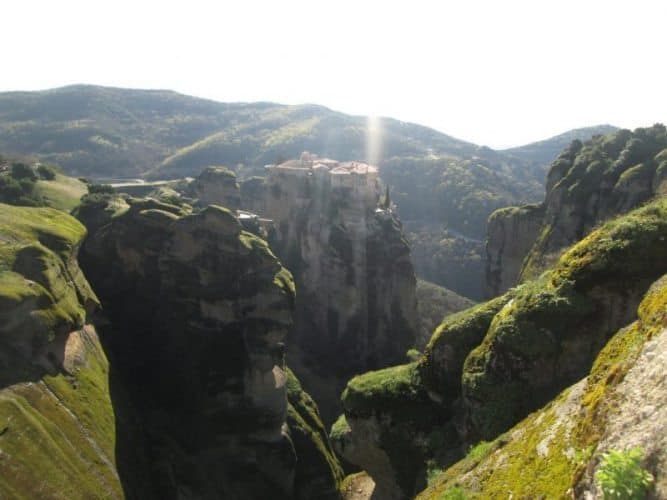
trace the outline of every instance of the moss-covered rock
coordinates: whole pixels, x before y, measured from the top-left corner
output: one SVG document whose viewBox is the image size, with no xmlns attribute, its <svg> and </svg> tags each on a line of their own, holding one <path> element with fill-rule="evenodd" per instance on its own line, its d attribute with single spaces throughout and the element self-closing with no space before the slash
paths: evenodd
<svg viewBox="0 0 667 500">
<path fill-rule="evenodd" d="M 331 450 L 316 406 L 285 367 L 285 336 L 292 326 L 295 288 L 291 275 L 275 257 L 265 241 L 243 230 L 237 218 L 227 209 L 213 204 L 193 213 L 185 206 L 128 198 L 124 211 L 114 212 L 102 205 L 96 208 L 108 215 L 96 216 L 93 209 L 88 220 L 95 221 L 106 217 L 107 222 L 93 230 L 82 251 L 82 264 L 99 293 L 110 322 L 109 346 L 120 378 L 138 411 L 144 441 L 142 453 L 154 461 L 142 478 L 127 478 L 130 483 L 145 481 L 158 498 L 168 497 L 176 492 L 205 498 L 337 498 L 340 468 Z"/>
<path fill-rule="evenodd" d="M 461 377 L 465 360 L 469 353 L 482 342 L 494 317 L 512 298 L 515 292 L 509 292 L 504 295 L 492 300 L 470 308 L 445 318 L 439 326 L 435 329 L 419 365 L 425 385 L 430 392 L 432 398 L 442 401 L 455 399 L 461 390 Z"/>
<path fill-rule="evenodd" d="M 527 415 L 556 397 L 561 391 L 587 375 L 596 356 L 615 332 L 635 318 L 638 304 L 652 281 L 667 271 L 667 199 L 660 199 L 602 226 L 563 255 L 553 269 L 493 300 L 447 318 L 435 332 L 423 356 L 414 364 L 370 373 L 352 379 L 343 395 L 347 428 L 341 423 L 335 427 L 334 444 L 350 460 L 368 471 L 379 487 L 399 496 L 411 496 L 409 487 L 420 482 L 426 461 L 443 467 L 459 458 L 463 449 L 481 440 L 493 440 Z M 578 426 L 567 424 L 552 439 L 564 440 L 577 434 Z M 413 439 L 404 439 L 401 446 L 395 446 L 395 429 Z M 359 443 L 383 453 L 359 453 Z M 424 447 L 420 435 L 440 444 Z M 554 426 L 543 422 L 541 434 Z M 536 488 L 547 487 L 547 478 L 543 484 L 536 480 Z M 403 468 L 402 463 L 409 456 L 410 466 Z M 556 414 L 563 405 L 553 403 Z"/>
<path fill-rule="evenodd" d="M 416 362 L 364 374 L 350 380 L 342 396 L 342 402 L 345 413 L 334 425 L 330 434 L 335 448 L 345 459 L 364 468 L 373 478 L 376 483 L 376 493 L 381 498 L 410 498 L 426 484 L 426 462 L 442 455 L 442 448 L 453 447 L 459 443 L 454 431 L 446 425 L 451 413 L 431 401 L 425 389 Z"/>
<path fill-rule="evenodd" d="M 510 495 L 516 498 L 583 498 L 587 491 L 595 491 L 593 476 L 599 461 L 600 454 L 608 448 L 600 448 L 608 438 L 607 428 L 624 411 L 623 382 L 629 372 L 635 369 L 647 341 L 657 335 L 665 335 L 665 314 L 667 310 L 667 278 L 662 278 L 651 287 L 644 297 L 637 311 L 637 321 L 619 330 L 599 353 L 587 377 L 565 390 L 549 404 L 529 416 L 486 446 L 483 455 L 472 453 L 439 475 L 427 489 L 419 495 L 419 499 L 438 498 L 456 487 L 464 492 L 467 498 L 498 498 Z M 643 439 L 657 442 L 656 454 L 660 454 L 659 448 L 663 435 L 661 425 L 640 428 L 642 422 L 651 418 L 636 417 L 632 424 L 623 427 L 625 437 L 640 434 Z M 659 460 L 653 460 L 652 471 L 659 481 L 667 476 L 667 472 Z M 644 357 L 654 359 L 657 353 L 653 351 Z M 651 386 L 643 386 L 638 390 L 650 392 Z M 634 406 L 626 409 L 636 414 Z"/>
<path fill-rule="evenodd" d="M 631 319 L 642 295 L 651 282 L 667 270 L 667 200 L 661 199 L 607 224 L 591 234 L 563 255 L 553 270 L 538 279 L 520 286 L 513 299 L 496 314 L 482 344 L 471 352 L 466 361 L 461 382 L 467 414 L 466 422 L 472 438 L 488 439 L 505 430 L 525 414 L 548 401 L 564 387 L 585 375 L 592 361 L 611 334 Z"/>
<path fill-rule="evenodd" d="M 0 496 L 4 498 L 123 498 L 123 489 L 116 470 L 115 455 L 115 416 L 110 399 L 108 362 L 93 327 L 86 324 L 98 301 L 77 265 L 76 255 L 85 235 L 85 228 L 72 217 L 53 209 L 0 206 L 0 411 Z"/>
<path fill-rule="evenodd" d="M 298 380 L 289 368 L 287 372 L 288 424 L 292 441 L 296 450 L 297 460 L 294 488 L 294 498 L 302 500 L 317 499 L 335 499 L 340 498 L 340 484 L 343 478 L 343 472 L 340 464 L 333 450 L 325 427 L 321 420 L 317 406 L 310 396 L 303 390 Z"/>
<path fill-rule="evenodd" d="M 236 175 L 230 170 L 224 167 L 218 166 L 211 166 L 206 168 L 187 186 L 186 193 L 189 197 L 196 199 L 198 205 L 203 206 L 212 204 L 225 206 L 231 209 L 236 209 L 240 208 L 240 191 L 239 186 L 236 181 Z"/>
<path fill-rule="evenodd" d="M 639 128 L 634 131 L 622 130 L 606 136 L 598 136 L 584 143 L 576 141 L 553 162 L 547 181 L 546 198 L 541 205 L 501 210 L 490 217 L 487 248 L 487 291 L 490 297 L 501 293 L 516 283 L 535 278 L 554 263 L 565 249 L 588 234 L 600 223 L 639 206 L 664 190 L 663 173 L 664 151 L 667 146 L 667 131 L 663 125 L 658 124 L 648 128 Z"/>
</svg>

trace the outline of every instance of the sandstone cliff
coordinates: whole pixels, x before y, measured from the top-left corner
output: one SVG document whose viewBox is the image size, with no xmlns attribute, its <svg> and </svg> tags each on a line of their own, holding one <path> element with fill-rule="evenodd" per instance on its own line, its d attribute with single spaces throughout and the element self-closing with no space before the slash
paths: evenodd
<svg viewBox="0 0 667 500">
<path fill-rule="evenodd" d="M 125 475 L 126 488 L 142 498 L 337 498 L 341 474 L 315 406 L 286 369 L 284 355 L 286 335 L 293 325 L 294 285 L 290 274 L 276 259 L 264 241 L 245 231 L 230 211 L 213 205 L 193 214 L 187 206 L 175 206 L 149 200 L 111 198 L 112 209 L 102 200 L 91 200 L 97 208 L 84 205 L 80 211 L 93 223 L 81 257 L 82 266 L 98 293 L 109 322 L 104 331 L 120 382 L 127 388 L 136 416 L 135 432 L 140 436 L 135 445 L 145 457 L 146 471 Z"/>
<path fill-rule="evenodd" d="M 289 363 L 318 403 L 329 421 L 339 413 L 338 397 L 347 379 L 356 374 L 403 361 L 408 349 L 413 347 L 418 326 L 416 311 L 415 278 L 409 255 L 409 247 L 403 236 L 400 222 L 391 207 L 379 207 L 380 193 L 375 167 L 353 162 L 342 163 L 306 155 L 300 160 L 295 160 L 270 168 L 264 186 L 245 187 L 244 191 L 254 194 L 243 206 L 273 220 L 274 230 L 270 239 L 271 246 L 294 275 L 297 288 L 295 329 L 288 342 Z"/>
<path fill-rule="evenodd" d="M 346 418 L 331 429 L 334 446 L 346 458 L 371 473 L 379 490 L 387 492 L 388 498 L 410 498 L 423 487 L 428 466 L 448 466 L 471 445 L 481 440 L 493 439 L 588 373 L 596 356 L 616 331 L 636 318 L 637 306 L 651 283 L 667 271 L 667 199 L 661 199 L 604 225 L 566 252 L 551 270 L 493 300 L 446 318 L 435 332 L 422 358 L 416 363 L 365 374 L 350 380 L 342 398 Z"/>
<path fill-rule="evenodd" d="M 585 143 L 574 141 L 551 165 L 546 184 L 546 197 L 542 205 L 499 210 L 490 217 L 487 236 L 487 297 L 496 296 L 517 283 L 535 277 L 556 261 L 563 250 L 586 235 L 598 224 L 616 215 L 624 213 L 642 204 L 655 195 L 667 193 L 667 131 L 663 125 L 655 125 L 650 128 L 638 129 L 633 132 L 622 130 L 606 136 L 598 136 Z"/>
<path fill-rule="evenodd" d="M 108 362 L 94 328 L 88 321 L 98 302 L 77 264 L 77 253 L 85 235 L 85 228 L 72 217 L 52 209 L 14 207 L 1 204 L 0 212 L 0 498 L 124 498 L 124 492 L 116 470 L 115 444 L 115 417 L 110 398 Z"/>
</svg>

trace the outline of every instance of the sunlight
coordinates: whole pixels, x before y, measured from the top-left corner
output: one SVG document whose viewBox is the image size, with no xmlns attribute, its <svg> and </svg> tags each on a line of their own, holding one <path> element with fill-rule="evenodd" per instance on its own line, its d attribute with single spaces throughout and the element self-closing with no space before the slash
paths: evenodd
<svg viewBox="0 0 667 500">
<path fill-rule="evenodd" d="M 378 165 L 381 159 L 382 149 L 382 127 L 381 118 L 374 116 L 368 116 L 367 121 L 366 146 L 366 162 L 371 165 Z"/>
</svg>

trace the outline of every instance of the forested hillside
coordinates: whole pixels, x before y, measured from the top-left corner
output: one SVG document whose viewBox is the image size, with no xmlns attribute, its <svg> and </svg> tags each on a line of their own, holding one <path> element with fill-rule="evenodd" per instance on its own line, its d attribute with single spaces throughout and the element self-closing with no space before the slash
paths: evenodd
<svg viewBox="0 0 667 500">
<path fill-rule="evenodd" d="M 572 138 L 586 139 L 606 127 L 579 129 L 536 144 L 502 152 L 463 141 L 426 127 L 383 117 L 371 124 L 366 117 L 348 115 L 315 105 L 290 106 L 271 103 L 222 103 L 162 90 L 136 90 L 80 85 L 44 91 L 0 93 L 0 150 L 12 155 L 31 155 L 38 161 L 60 165 L 67 174 L 105 180 L 124 178 L 172 179 L 197 175 L 209 165 L 223 165 L 232 169 L 240 179 L 264 174 L 263 165 L 298 156 L 303 150 L 342 160 L 365 160 L 379 165 L 381 178 L 390 188 L 390 195 L 404 221 L 410 226 L 407 235 L 413 249 L 415 269 L 422 277 L 474 299 L 482 297 L 484 261 L 483 241 L 488 216 L 496 209 L 510 205 L 536 202 L 541 200 L 546 169 L 563 142 Z M 369 155 L 369 141 L 378 144 L 377 152 Z"/>
</svg>

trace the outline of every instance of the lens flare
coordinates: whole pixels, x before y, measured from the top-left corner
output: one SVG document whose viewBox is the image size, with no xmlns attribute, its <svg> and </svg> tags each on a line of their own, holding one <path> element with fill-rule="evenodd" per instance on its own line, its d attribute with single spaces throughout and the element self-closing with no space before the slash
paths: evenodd
<svg viewBox="0 0 667 500">
<path fill-rule="evenodd" d="M 382 127 L 381 118 L 376 116 L 369 116 L 367 119 L 366 144 L 366 162 L 371 165 L 379 165 L 382 153 Z"/>
</svg>

